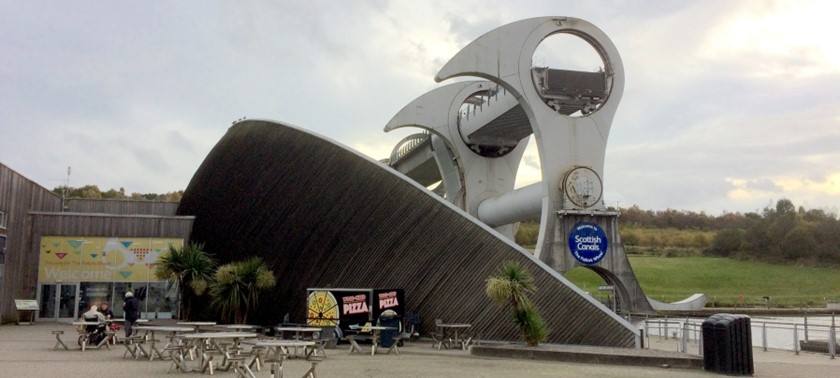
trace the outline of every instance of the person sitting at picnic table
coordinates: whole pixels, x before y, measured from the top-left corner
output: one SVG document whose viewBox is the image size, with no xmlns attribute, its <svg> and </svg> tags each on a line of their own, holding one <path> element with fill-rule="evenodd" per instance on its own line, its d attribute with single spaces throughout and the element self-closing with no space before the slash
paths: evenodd
<svg viewBox="0 0 840 378">
<path fill-rule="evenodd" d="M 114 315 L 107 302 L 102 301 L 99 305 L 99 312 L 103 315 L 106 320 L 114 319 Z M 111 331 L 117 331 L 121 328 L 119 325 L 113 322 L 108 322 L 108 329 Z M 113 335 L 110 340 L 113 344 L 116 340 L 116 337 L 117 336 Z"/>
<path fill-rule="evenodd" d="M 113 311 L 110 308 L 107 302 L 101 302 L 99 305 L 99 312 L 103 315 L 106 320 L 113 319 L 114 317 Z"/>
<path fill-rule="evenodd" d="M 133 329 L 134 322 L 135 324 L 140 316 L 140 312 L 139 303 L 138 299 L 134 297 L 133 293 L 130 291 L 125 292 L 125 302 L 123 308 L 125 315 L 125 337 L 127 338 L 131 336 Z"/>
<path fill-rule="evenodd" d="M 97 343 L 104 337 L 106 324 L 105 321 L 105 317 L 98 311 L 98 307 L 96 305 L 92 305 L 89 311 L 83 313 L 82 318 L 85 322 L 95 322 L 98 324 L 90 324 L 85 326 L 85 331 L 91 335 L 90 338 L 91 342 Z"/>
</svg>

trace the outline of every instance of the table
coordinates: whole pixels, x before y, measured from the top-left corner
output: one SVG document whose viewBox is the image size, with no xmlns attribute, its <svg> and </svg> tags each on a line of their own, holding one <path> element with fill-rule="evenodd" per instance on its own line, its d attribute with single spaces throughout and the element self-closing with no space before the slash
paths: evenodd
<svg viewBox="0 0 840 378">
<path fill-rule="evenodd" d="M 216 322 L 211 322 L 191 321 L 185 321 L 181 322 L 177 322 L 176 324 L 178 325 L 193 326 L 195 332 L 199 332 L 200 331 L 200 327 L 211 327 L 216 325 Z"/>
<path fill-rule="evenodd" d="M 460 344 L 462 349 L 466 349 L 469 343 L 469 341 L 462 342 L 459 336 L 459 330 L 466 330 L 472 327 L 472 325 L 467 323 L 453 323 L 449 324 L 445 323 L 439 323 L 435 326 L 443 329 L 445 335 L 447 329 L 452 330 L 454 334 L 454 338 L 450 338 L 450 345 L 447 347 L 451 348 L 451 341 L 458 345 Z"/>
<path fill-rule="evenodd" d="M 294 332 L 295 334 L 294 339 L 299 340 L 303 339 L 301 334 L 306 333 L 314 334 L 315 332 L 319 332 L 323 329 L 316 327 L 303 327 L 283 326 L 279 326 L 274 329 L 279 332 Z"/>
<path fill-rule="evenodd" d="M 322 331 L 322 329 L 317 327 L 288 326 L 279 326 L 274 329 L 279 332 L 294 332 L 294 340 L 304 340 L 304 333 L 309 333 L 309 339 L 314 339 L 314 333 Z M 299 356 L 298 347 L 295 347 L 295 351 L 294 356 Z"/>
<path fill-rule="evenodd" d="M 154 359 L 156 353 L 160 359 L 165 359 L 160 349 L 157 348 L 156 344 L 157 340 L 155 337 L 155 332 L 157 331 L 170 333 L 169 338 L 163 349 L 165 349 L 171 344 L 175 342 L 174 338 L 179 333 L 193 332 L 193 328 L 184 326 L 180 327 L 176 326 L 138 326 L 134 328 L 138 331 L 145 331 L 151 334 L 151 339 L 146 340 L 149 344 L 150 348 L 148 354 L 138 343 L 138 345 L 143 353 L 148 355 L 150 361 Z"/>
<path fill-rule="evenodd" d="M 379 340 L 379 336 L 382 330 L 399 330 L 395 327 L 379 326 L 365 326 L 363 327 L 357 327 L 364 331 L 371 330 L 372 334 L 371 356 L 375 355 Z M 355 350 L 359 350 L 361 353 L 361 347 L 354 341 L 356 340 L 352 338 L 347 339 L 351 342 L 351 353 Z M 392 348 L 396 346 L 396 342 L 395 344 Z M 355 327 L 351 327 L 351 329 Z"/>
<path fill-rule="evenodd" d="M 234 324 L 226 324 L 224 325 L 217 325 L 216 327 L 231 329 L 235 331 L 237 331 L 256 330 L 261 328 L 261 326 L 254 325 Z"/>
<path fill-rule="evenodd" d="M 255 338 L 259 335 L 255 333 L 243 332 L 200 332 L 198 333 L 189 333 L 181 335 L 183 339 L 196 341 L 201 349 L 201 356 L 200 367 L 192 370 L 203 372 L 209 369 L 212 376 L 213 372 L 213 365 L 212 358 L 207 354 L 211 350 L 219 350 L 224 356 L 223 364 L 227 364 L 227 359 L 230 355 L 228 349 L 224 346 L 219 344 L 219 340 L 232 339 L 235 347 L 238 347 L 241 339 L 250 338 Z M 181 365 L 182 370 L 186 370 L 185 366 Z"/>
<path fill-rule="evenodd" d="M 285 357 L 289 355 L 288 348 L 294 347 L 296 349 L 302 347 L 306 350 L 306 348 L 311 348 L 310 352 L 306 353 L 307 358 L 313 354 L 315 350 L 315 342 L 312 341 L 275 339 L 269 340 L 260 340 L 255 342 L 254 345 L 264 347 L 266 348 L 266 355 L 268 355 L 268 351 L 273 348 L 274 350 L 274 358 L 265 362 L 272 362 L 271 377 L 282 376 L 283 362 Z M 315 363 L 313 363 L 308 371 L 302 376 L 306 377 L 311 373 L 314 377 Z"/>
<path fill-rule="evenodd" d="M 89 332 L 86 330 L 87 326 L 93 325 L 98 326 L 102 325 L 106 325 L 105 330 L 106 333 L 101 341 L 96 345 L 97 349 L 102 347 L 104 345 L 110 350 L 110 345 L 108 342 L 109 336 L 107 333 L 107 322 L 100 322 L 78 321 L 71 323 L 75 326 L 82 326 L 83 330 L 80 333 L 80 341 L 79 343 L 82 351 L 86 351 L 86 344 L 87 346 Z"/>
</svg>

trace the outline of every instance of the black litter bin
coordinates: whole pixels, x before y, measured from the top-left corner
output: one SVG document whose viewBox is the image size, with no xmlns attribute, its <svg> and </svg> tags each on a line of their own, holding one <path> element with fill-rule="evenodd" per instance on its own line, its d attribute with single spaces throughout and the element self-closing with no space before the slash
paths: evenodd
<svg viewBox="0 0 840 378">
<path fill-rule="evenodd" d="M 703 340 L 704 368 L 707 371 L 738 375 L 752 375 L 754 371 L 752 351 L 751 326 L 749 317 L 745 315 L 721 314 L 715 314 L 706 319 L 702 324 Z"/>
<path fill-rule="evenodd" d="M 382 347 L 390 348 L 394 343 L 394 339 L 400 332 L 401 319 L 395 311 L 391 310 L 385 310 L 378 318 L 377 324 L 380 326 L 389 327 L 393 327 L 393 330 L 384 330 L 380 332 L 379 342 Z"/>
</svg>

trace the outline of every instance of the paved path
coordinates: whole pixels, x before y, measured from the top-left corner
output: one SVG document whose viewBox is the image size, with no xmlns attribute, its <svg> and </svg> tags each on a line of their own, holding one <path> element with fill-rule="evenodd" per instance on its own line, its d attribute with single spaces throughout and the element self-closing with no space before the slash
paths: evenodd
<svg viewBox="0 0 840 378">
<path fill-rule="evenodd" d="M 401 356 L 379 354 L 375 356 L 360 354 L 348 355 L 348 345 L 339 345 L 340 349 L 328 351 L 328 358 L 317 367 L 319 377 L 583 377 L 711 377 L 716 375 L 700 371 L 659 368 L 649 368 L 519 360 L 511 359 L 474 357 L 463 351 L 436 350 L 427 342 L 411 342 L 401 349 Z M 76 332 L 72 326 L 53 323 L 41 323 L 30 326 L 0 325 L 0 376 L 19 377 L 44 377 L 51 376 L 74 377 L 165 377 L 169 368 L 169 361 L 121 359 L 125 348 L 121 345 L 113 346 L 111 350 L 90 350 L 82 352 L 75 346 Z M 757 348 L 754 354 L 756 377 L 817 377 L 840 376 L 840 358 L 832 360 L 826 355 L 811 354 L 795 355 L 791 352 L 776 351 L 764 352 Z M 291 359 L 284 369 L 286 377 L 300 377 L 308 367 L 308 363 Z M 71 347 L 70 351 L 52 351 L 55 340 L 51 330 L 65 330 L 64 341 Z M 653 339 L 651 343 L 652 347 L 676 351 L 676 342 Z M 264 368 L 257 376 L 268 377 L 270 372 Z M 216 376 L 233 376 L 232 372 L 218 372 Z M 183 375 L 174 373 L 170 376 Z"/>
</svg>

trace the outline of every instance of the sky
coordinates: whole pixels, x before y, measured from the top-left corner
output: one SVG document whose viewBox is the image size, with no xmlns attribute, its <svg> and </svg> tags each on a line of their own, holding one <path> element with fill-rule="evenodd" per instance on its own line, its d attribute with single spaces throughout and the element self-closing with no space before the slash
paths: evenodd
<svg viewBox="0 0 840 378">
<path fill-rule="evenodd" d="M 785 197 L 799 207 L 840 210 L 840 42 L 840 1 L 620 1 L 415 1 L 362 0 L 350 1 L 26 1 L 0 0 L 0 162 L 43 186 L 53 188 L 69 182 L 71 187 L 97 185 L 101 190 L 124 188 L 127 193 L 162 193 L 185 189 L 197 168 L 233 122 L 243 117 L 278 120 L 312 131 L 376 159 L 386 158 L 402 138 L 418 130 L 407 129 L 384 133 L 383 126 L 408 103 L 432 89 L 451 82 L 434 83 L 434 75 L 459 50 L 483 34 L 508 23 L 532 17 L 563 16 L 585 19 L 607 33 L 622 56 L 626 86 L 609 135 L 603 176 L 606 204 L 626 207 L 634 204 L 644 209 L 704 211 L 709 214 L 757 211 Z M 567 35 L 548 38 L 534 57 L 534 64 L 595 69 L 600 63 L 581 41 Z M 538 150 L 531 142 L 517 177 L 517 187 L 540 181 Z"/>
</svg>

